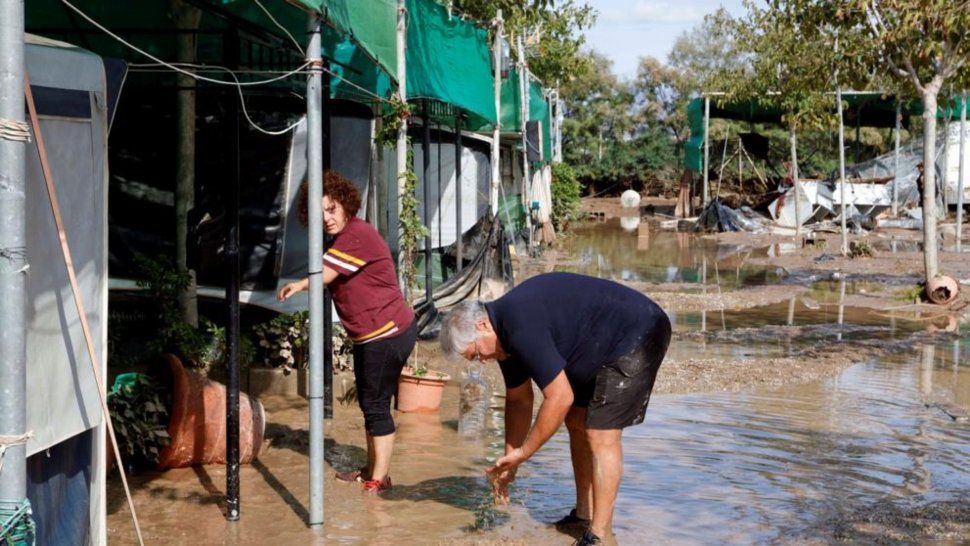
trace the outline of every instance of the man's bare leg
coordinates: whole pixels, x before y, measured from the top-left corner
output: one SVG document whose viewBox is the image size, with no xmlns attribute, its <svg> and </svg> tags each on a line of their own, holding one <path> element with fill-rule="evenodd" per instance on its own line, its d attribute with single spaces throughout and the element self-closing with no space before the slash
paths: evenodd
<svg viewBox="0 0 970 546">
<path fill-rule="evenodd" d="M 592 470 L 593 510 L 590 531 L 601 538 L 606 538 L 612 535 L 612 521 L 615 502 L 622 473 L 622 460 L 621 429 L 595 430 L 589 429 L 587 435 L 592 455 Z"/>
<path fill-rule="evenodd" d="M 587 412 L 586 408 L 571 407 L 565 421 L 569 433 L 571 460 L 574 472 L 574 477 L 576 489 L 576 516 L 587 520 L 591 519 L 593 503 L 592 472 L 593 474 L 592 457 L 585 424 Z"/>
</svg>

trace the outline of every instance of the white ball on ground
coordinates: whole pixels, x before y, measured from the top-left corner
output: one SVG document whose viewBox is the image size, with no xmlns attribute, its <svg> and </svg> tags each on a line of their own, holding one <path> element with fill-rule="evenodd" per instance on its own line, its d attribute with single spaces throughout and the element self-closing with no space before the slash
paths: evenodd
<svg viewBox="0 0 970 546">
<path fill-rule="evenodd" d="M 641 197 L 639 193 L 631 189 L 623 192 L 620 199 L 621 201 L 621 206 L 625 208 L 634 208 L 639 207 Z"/>
</svg>

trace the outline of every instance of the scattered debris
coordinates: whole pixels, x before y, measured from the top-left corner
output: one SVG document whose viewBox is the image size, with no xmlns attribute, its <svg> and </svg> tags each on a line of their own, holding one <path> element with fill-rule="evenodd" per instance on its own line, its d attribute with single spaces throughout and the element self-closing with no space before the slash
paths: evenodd
<svg viewBox="0 0 970 546">
<path fill-rule="evenodd" d="M 953 421 L 962 423 L 970 421 L 970 413 L 967 409 L 955 404 L 945 403 L 929 403 L 925 404 L 925 408 L 934 408 L 939 410 L 952 419 Z"/>
<path fill-rule="evenodd" d="M 865 241 L 850 241 L 849 256 L 851 258 L 870 258 L 875 256 L 875 251 L 869 243 Z"/>
<path fill-rule="evenodd" d="M 760 217 L 749 208 L 745 211 L 739 211 L 726 206 L 720 199 L 711 200 L 700 214 L 694 227 L 695 231 L 712 232 L 743 231 L 754 232 L 763 231 L 764 226 Z"/>
</svg>

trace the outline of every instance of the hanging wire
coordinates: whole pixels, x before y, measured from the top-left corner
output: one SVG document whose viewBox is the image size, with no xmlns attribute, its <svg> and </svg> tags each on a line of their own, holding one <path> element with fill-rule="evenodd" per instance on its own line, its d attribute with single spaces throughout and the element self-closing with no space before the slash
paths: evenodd
<svg viewBox="0 0 970 546">
<path fill-rule="evenodd" d="M 264 85 L 285 79 L 301 72 L 311 64 L 309 61 L 305 62 L 295 70 L 271 79 L 252 82 L 239 82 L 238 80 L 234 83 L 205 77 L 180 68 L 171 63 L 166 62 L 159 58 L 137 47 L 111 31 L 93 19 L 67 0 L 59 0 L 65 5 L 95 27 L 101 30 L 119 42 L 131 49 L 154 61 L 160 65 L 164 66 L 200 81 L 204 81 L 220 85 L 255 86 Z"/>
<path fill-rule="evenodd" d="M 287 29 L 277 21 L 277 20 L 263 4 L 258 0 L 253 0 L 257 5 L 275 25 L 285 33 L 289 37 L 300 53 L 306 56 L 304 49 Z"/>
<path fill-rule="evenodd" d="M 221 71 L 229 74 L 235 82 L 235 86 L 238 93 L 241 105 L 241 109 L 247 122 L 257 131 L 270 136 L 279 136 L 290 132 L 302 123 L 302 119 L 292 124 L 281 130 L 270 130 L 262 128 L 252 120 L 247 108 L 242 88 L 242 84 L 234 71 L 228 68 L 214 65 L 200 65 L 189 63 L 158 63 L 156 64 L 146 63 L 144 64 L 135 64 L 129 65 L 137 68 L 159 66 L 159 65 L 180 67 L 199 68 L 206 69 L 212 71 Z"/>
</svg>

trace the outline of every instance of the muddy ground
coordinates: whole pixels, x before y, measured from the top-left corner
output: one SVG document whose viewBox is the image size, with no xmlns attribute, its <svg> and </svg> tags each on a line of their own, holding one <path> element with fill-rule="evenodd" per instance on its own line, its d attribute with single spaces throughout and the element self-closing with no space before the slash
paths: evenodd
<svg viewBox="0 0 970 546">
<path fill-rule="evenodd" d="M 571 538 L 557 532 L 520 505 L 497 510 L 493 507 L 481 472 L 489 463 L 480 446 L 463 445 L 457 436 L 458 388 L 447 388 L 440 415 L 400 415 L 393 477 L 399 485 L 386 499 L 362 495 L 357 487 L 337 484 L 330 479 L 334 470 L 352 469 L 363 463 L 363 419 L 352 400 L 336 403 L 335 418 L 327 423 L 327 525 L 319 532 L 306 529 L 308 432 L 307 406 L 303 399 L 267 398 L 267 439 L 258 462 L 242 469 L 243 521 L 230 525 L 222 518 L 225 475 L 222 466 L 140 474 L 132 479 L 135 497 L 148 543 L 188 544 L 359 543 L 382 544 L 568 544 Z M 660 372 L 655 392 L 659 395 L 708 392 L 735 392 L 811 382 L 836 375 L 851 364 L 954 338 L 953 329 L 965 328 L 968 296 L 945 308 L 911 302 L 922 268 L 922 255 L 915 250 L 915 232 L 875 233 L 865 237 L 877 251 L 873 258 L 846 259 L 838 255 L 838 234 L 821 233 L 825 248 L 795 245 L 792 237 L 735 233 L 706 236 L 723 242 L 777 250 L 750 258 L 750 262 L 782 270 L 778 284 L 728 289 L 685 283 L 623 282 L 653 298 L 671 313 L 700 314 L 713 324 L 746 309 L 766 308 L 782 314 L 787 305 L 835 310 L 839 303 L 849 309 L 847 323 L 865 323 L 880 313 L 909 325 L 890 340 L 869 336 L 866 327 L 846 327 L 847 340 L 832 344 L 832 333 L 817 326 L 775 324 L 707 331 L 676 326 L 671 351 Z M 876 503 L 862 511 L 834 514 L 806 535 L 790 537 L 794 543 L 958 543 L 970 536 L 970 505 L 924 499 Z M 132 543 L 134 537 L 118 479 L 109 480 L 109 536 L 112 543 Z M 517 280 L 573 262 L 567 234 L 539 260 L 518 258 Z M 434 342 L 421 342 L 417 355 L 431 367 L 459 378 L 467 364 L 443 358 Z M 970 279 L 970 259 L 946 251 L 941 254 L 941 270 L 959 279 Z M 584 200 L 583 210 L 609 217 L 622 215 L 617 198 Z M 717 352 L 724 346 L 785 346 L 778 354 Z M 502 379 L 496 365 L 484 364 L 484 374 L 500 405 Z M 335 377 L 335 395 L 342 399 L 352 384 L 352 375 L 340 374 Z M 673 209 L 670 200 L 644 200 L 657 213 Z M 836 300 L 839 283 L 849 282 L 852 288 Z M 897 240 L 897 253 L 890 251 L 893 238 Z"/>
</svg>

